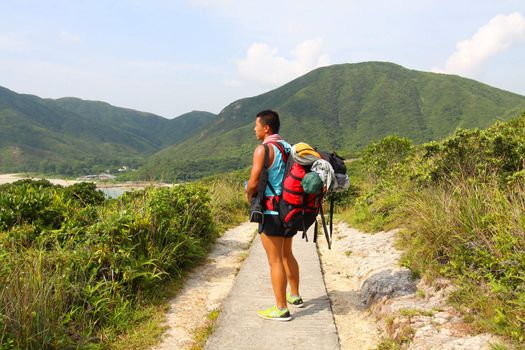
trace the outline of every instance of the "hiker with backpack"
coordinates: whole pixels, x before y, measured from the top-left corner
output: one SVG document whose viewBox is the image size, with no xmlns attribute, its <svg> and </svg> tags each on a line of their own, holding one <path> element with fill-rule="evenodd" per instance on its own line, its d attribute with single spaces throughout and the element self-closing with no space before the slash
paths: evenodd
<svg viewBox="0 0 525 350">
<path fill-rule="evenodd" d="M 259 222 L 259 231 L 262 243 L 266 253 L 270 267 L 271 281 L 275 298 L 275 305 L 267 309 L 258 311 L 258 316 L 265 319 L 281 321 L 289 321 L 291 317 L 288 307 L 288 303 L 301 307 L 303 303 L 299 293 L 299 266 L 292 252 L 292 242 L 297 230 L 285 228 L 279 216 L 279 198 L 282 194 L 283 180 L 286 168 L 286 163 L 291 151 L 291 146 L 279 136 L 280 123 L 278 113 L 271 110 L 264 110 L 257 114 L 254 129 L 257 139 L 263 142 L 254 151 L 252 168 L 246 188 L 247 201 L 252 205 L 251 220 Z M 286 292 L 288 283 L 290 287 L 290 293 Z"/>
<path fill-rule="evenodd" d="M 330 250 L 333 227 L 334 193 L 347 190 L 349 183 L 344 160 L 335 153 L 322 152 L 303 142 L 296 143 L 293 147 L 282 139 L 278 133 L 280 125 L 278 113 L 270 110 L 265 110 L 256 115 L 255 129 L 257 139 L 262 141 L 262 145 L 258 146 L 254 152 L 252 169 L 246 190 L 247 199 L 250 204 L 250 222 L 259 222 L 259 232 L 270 265 L 271 279 L 277 305 L 258 312 L 259 317 L 273 320 L 286 321 L 291 319 L 287 304 L 288 302 L 301 308 L 304 304 L 299 292 L 299 267 L 292 251 L 292 239 L 298 231 L 303 231 L 303 236 L 308 242 L 307 231 L 314 224 L 313 242 L 317 241 L 318 232 L 317 217 L 321 217 L 322 228 Z M 323 201 L 328 198 L 330 203 L 329 216 L 329 230 L 324 216 Z M 287 283 L 290 284 L 291 293 L 286 293 Z"/>
</svg>

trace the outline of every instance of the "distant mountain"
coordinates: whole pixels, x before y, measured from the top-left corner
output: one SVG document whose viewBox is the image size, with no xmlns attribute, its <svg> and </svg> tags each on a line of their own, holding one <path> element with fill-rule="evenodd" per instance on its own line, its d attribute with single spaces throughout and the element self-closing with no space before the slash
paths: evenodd
<svg viewBox="0 0 525 350">
<path fill-rule="evenodd" d="M 408 137 L 418 143 L 441 138 L 448 135 L 458 128 L 487 127 L 497 119 L 505 120 L 525 110 L 525 97 L 458 76 L 410 70 L 395 64 L 383 62 L 366 62 L 366 63 L 334 65 L 317 69 L 281 87 L 261 95 L 236 101 L 228 106 L 200 132 L 183 142 L 167 147 L 151 157 L 137 174 L 142 177 L 190 179 L 217 172 L 240 168 L 249 165 L 256 142 L 253 130 L 254 119 L 257 112 L 270 108 L 279 111 L 282 121 L 282 136 L 291 142 L 306 141 L 322 149 L 335 150 L 344 153 L 355 152 L 370 142 L 394 133 Z"/>
<path fill-rule="evenodd" d="M 77 98 L 45 99 L 30 95 L 18 94 L 0 86 L 0 171 L 37 171 L 51 173 L 74 174 L 83 174 L 126 165 L 135 167 L 142 163 L 146 157 L 158 151 L 164 147 L 184 141 L 214 119 L 215 115 L 207 112 L 191 112 L 171 120 L 152 114 L 112 106 L 104 102 L 86 101 Z"/>
</svg>

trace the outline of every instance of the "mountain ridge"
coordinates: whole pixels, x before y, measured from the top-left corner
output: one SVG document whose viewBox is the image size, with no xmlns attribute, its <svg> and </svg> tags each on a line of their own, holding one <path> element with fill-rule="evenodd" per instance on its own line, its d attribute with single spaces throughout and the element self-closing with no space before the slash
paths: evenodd
<svg viewBox="0 0 525 350">
<path fill-rule="evenodd" d="M 282 117 L 282 135 L 291 142 L 307 141 L 322 149 L 336 150 L 348 154 L 360 149 L 370 142 L 394 133 L 411 138 L 415 142 L 420 143 L 445 137 L 458 128 L 487 127 L 498 118 L 505 120 L 525 109 L 525 97 L 459 76 L 413 70 L 388 62 L 363 62 L 354 64 L 342 64 L 318 68 L 278 88 L 256 96 L 237 100 L 226 106 L 200 136 L 166 148 L 151 157 L 141 171 L 150 177 L 154 174 L 164 178 L 174 177 L 182 179 L 209 175 L 199 171 L 196 166 L 199 159 L 204 162 L 220 159 L 225 163 L 235 163 L 237 169 L 249 165 L 252 151 L 256 144 L 252 129 L 256 113 L 264 109 L 276 109 Z M 164 164 L 162 169 L 153 164 Z M 224 167 L 219 170 L 234 170 Z"/>
<path fill-rule="evenodd" d="M 256 96 L 239 99 L 225 106 L 217 116 L 209 112 L 193 111 L 170 120 L 150 113 L 114 106 L 102 101 L 91 101 L 68 97 L 57 99 L 42 99 L 37 96 L 20 94 L 0 87 L 0 171 L 35 171 L 74 174 L 127 164 L 133 167 L 141 166 L 135 175 L 139 178 L 156 178 L 188 180 L 218 172 L 238 169 L 250 164 L 253 149 L 257 144 L 253 132 L 253 124 L 256 113 L 265 109 L 276 109 L 282 117 L 282 136 L 292 143 L 305 140 L 322 149 L 336 150 L 344 154 L 353 154 L 370 142 L 394 133 L 420 143 L 445 137 L 458 128 L 485 128 L 498 119 L 505 120 L 525 110 L 525 97 L 460 76 L 412 70 L 393 63 L 373 61 L 349 64 L 340 64 L 318 68 L 279 87 Z"/>
<path fill-rule="evenodd" d="M 216 116 L 212 113 L 197 111 L 182 114 L 180 118 L 168 119 L 149 113 L 113 106 L 106 102 L 84 100 L 77 98 L 43 99 L 35 95 L 21 94 L 0 86 L 0 171 L 36 171 L 46 173 L 60 173 L 68 175 L 91 173 L 126 165 L 135 167 L 143 163 L 146 157 L 169 145 L 182 141 L 191 136 Z"/>
</svg>

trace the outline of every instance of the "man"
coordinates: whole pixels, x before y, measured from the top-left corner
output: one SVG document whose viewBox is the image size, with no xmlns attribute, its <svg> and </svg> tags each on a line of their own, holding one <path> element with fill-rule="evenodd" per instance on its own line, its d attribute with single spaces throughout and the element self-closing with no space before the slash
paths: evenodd
<svg viewBox="0 0 525 350">
<path fill-rule="evenodd" d="M 279 134 L 280 123 L 278 114 L 271 110 L 265 110 L 257 114 L 254 128 L 256 137 L 264 145 L 259 145 L 254 151 L 252 168 L 246 191 L 248 203 L 256 196 L 260 174 L 264 166 L 265 150 L 264 144 L 268 145 L 269 156 L 268 183 L 264 195 L 264 220 L 260 237 L 267 256 L 270 267 L 272 285 L 275 297 L 275 305 L 267 309 L 258 311 L 258 316 L 268 320 L 287 321 L 291 320 L 291 316 L 287 306 L 287 302 L 300 307 L 304 305 L 299 293 L 299 267 L 292 251 L 292 240 L 297 231 L 285 229 L 279 217 L 277 203 L 278 198 L 282 193 L 282 184 L 286 165 L 284 160 L 290 152 L 291 146 L 281 138 Z M 286 294 L 287 283 L 290 284 L 291 293 Z"/>
</svg>

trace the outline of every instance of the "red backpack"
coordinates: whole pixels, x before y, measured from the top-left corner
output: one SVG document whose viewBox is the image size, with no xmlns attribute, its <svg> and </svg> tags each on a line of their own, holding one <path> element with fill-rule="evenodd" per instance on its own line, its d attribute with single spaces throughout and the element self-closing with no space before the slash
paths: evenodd
<svg viewBox="0 0 525 350">
<path fill-rule="evenodd" d="M 283 182 L 283 190 L 282 197 L 280 201 L 280 216 L 284 226 L 289 229 L 306 232 L 309 227 L 315 222 L 320 209 L 323 197 L 323 193 L 315 194 L 309 194 L 305 192 L 301 183 L 306 173 L 310 171 L 309 167 L 296 163 L 290 156 L 286 169 Z"/>
<path fill-rule="evenodd" d="M 279 214 L 282 222 L 285 228 L 303 232 L 303 238 L 308 241 L 307 232 L 311 225 L 315 223 L 314 238 L 314 242 L 316 242 L 318 229 L 316 216 L 321 213 L 321 219 L 325 236 L 329 249 L 331 249 L 331 236 L 328 232 L 324 216 L 322 205 L 325 194 L 324 190 L 314 194 L 306 193 L 303 187 L 302 182 L 304 178 L 311 170 L 311 165 L 304 165 L 297 163 L 291 155 L 288 159 L 283 182 L 283 189 L 282 196 L 279 202 Z"/>
<path fill-rule="evenodd" d="M 296 162 L 291 155 L 287 154 L 280 144 L 271 143 L 277 146 L 283 156 L 286 166 L 282 187 L 282 194 L 278 197 L 272 186 L 268 183 L 269 186 L 274 195 L 271 199 L 266 201 L 266 208 L 277 209 L 283 225 L 287 229 L 303 231 L 303 237 L 308 241 L 306 233 L 313 223 L 315 224 L 314 237 L 316 243 L 318 230 L 316 217 L 320 214 L 325 236 L 329 249 L 331 249 L 332 226 L 333 212 L 333 197 L 330 201 L 330 234 L 328 231 L 323 211 L 322 203 L 325 196 L 325 192 L 313 194 L 306 193 L 302 185 L 303 178 L 311 171 L 311 165 L 303 165 Z M 340 172 L 346 173 L 346 168 L 339 170 L 340 167 L 339 160 L 344 168 L 344 160 L 338 156 L 336 160 L 333 155 L 328 154 L 324 152 L 319 152 L 322 158 L 328 161 L 333 167 L 336 166 Z M 268 146 L 265 144 L 265 168 L 268 168 Z"/>
</svg>

